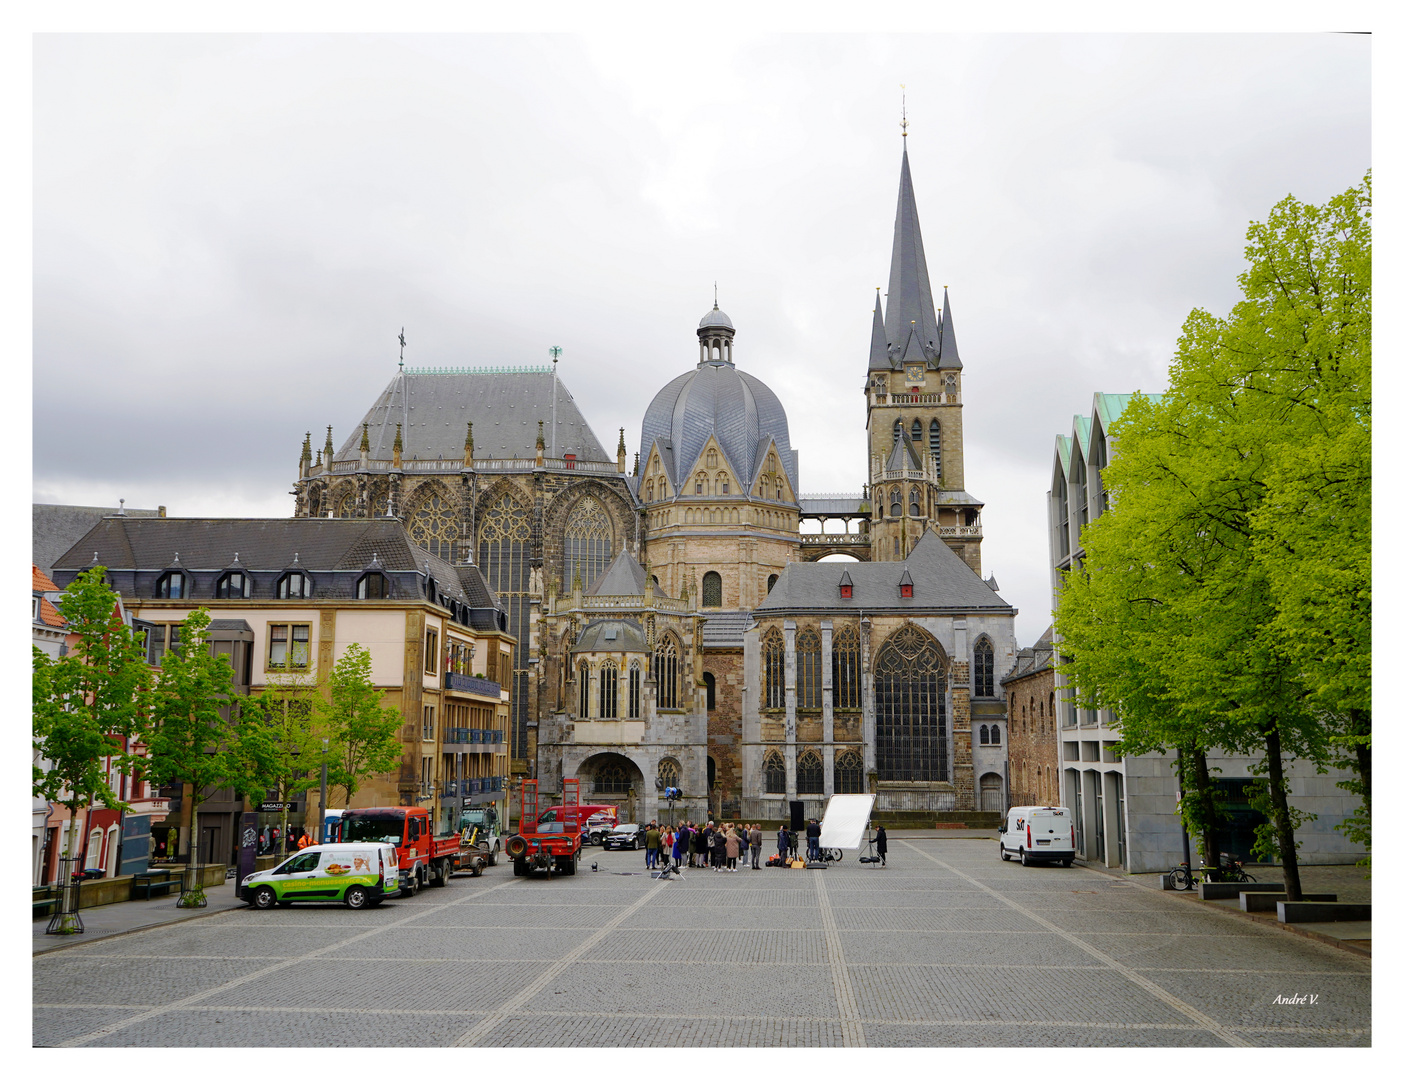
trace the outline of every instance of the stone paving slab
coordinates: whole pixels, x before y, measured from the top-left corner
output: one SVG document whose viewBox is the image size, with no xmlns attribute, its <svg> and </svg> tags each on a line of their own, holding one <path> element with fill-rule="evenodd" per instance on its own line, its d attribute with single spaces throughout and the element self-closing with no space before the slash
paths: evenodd
<svg viewBox="0 0 1404 1080">
<path fill-rule="evenodd" d="M 212 988 L 266 966 L 263 960 L 201 961 L 174 959 L 135 962 L 125 957 L 90 955 L 64 950 L 54 955 L 53 961 L 36 971 L 33 986 L 34 1004 L 74 1003 L 79 1004 L 104 1004 L 133 1001 L 155 1004 L 177 1001 L 189 994 Z"/>
<path fill-rule="evenodd" d="M 1079 934 L 1081 938 L 1135 968 L 1184 969 L 1195 971 L 1213 971 L 1217 970 L 1279 972 L 1339 971 L 1343 968 L 1340 958 L 1322 950 L 1302 948 L 1300 943 L 1271 930 L 1251 932 L 1253 928 L 1241 929 L 1230 927 L 1228 932 L 1187 934 L 1130 935 Z M 1370 967 L 1362 964 L 1360 973 L 1368 978 Z"/>
<path fill-rule="evenodd" d="M 838 1019 L 831 972 L 826 966 L 782 964 L 755 965 L 723 964 L 709 977 L 691 965 L 681 972 L 660 964 L 592 963 L 582 961 L 537 994 L 527 1005 L 526 1012 L 638 1012 L 657 1002 L 666 1002 L 670 1012 L 703 1016 L 802 1016 Z"/>
<path fill-rule="evenodd" d="M 176 1010 L 158 1018 L 140 1023 L 91 1044 L 97 1046 L 189 1047 L 392 1047 L 444 1045 L 483 1015 L 476 1013 L 426 1015 L 420 1011 L 379 1014 L 361 1011 L 340 1013 L 323 1010 L 201 1010 Z"/>
<path fill-rule="evenodd" d="M 1051 933 L 1035 928 L 1031 930 L 975 935 L 962 931 L 933 932 L 841 931 L 845 959 L 851 967 L 856 964 L 934 963 L 939 965 L 1008 966 L 1037 968 L 1043 966 L 1076 967 L 1101 967 L 1093 957 Z"/>
<path fill-rule="evenodd" d="M 585 1016 L 563 1015 L 512 1016 L 503 1021 L 482 1045 L 495 1047 L 560 1046 L 608 1047 L 627 1046 L 692 1048 L 700 1047 L 842 1047 L 840 1024 L 826 1020 L 777 1018 L 699 1017 L 646 1014 L 630 1016 Z"/>
<path fill-rule="evenodd" d="M 582 957 L 582 963 L 605 961 L 646 961 L 670 963 L 700 962 L 714 964 L 828 964 L 827 945 L 821 932 L 817 930 L 782 932 L 734 929 L 702 930 L 689 926 L 684 935 L 676 928 L 652 929 L 635 929 L 627 934 L 614 934 L 598 944 Z"/>
<path fill-rule="evenodd" d="M 1156 972 L 1154 982 L 1227 1026 L 1333 1028 L 1363 1028 L 1370 1024 L 1370 981 L 1356 974 L 1317 972 L 1306 975 L 1287 975 L 1249 982 L 1240 974 Z M 1278 999 L 1289 1000 L 1297 996 L 1315 995 L 1315 1003 L 1298 1005 L 1275 1004 Z"/>
<path fill-rule="evenodd" d="M 1080 1026 L 1056 1023 L 1021 1024 L 997 1023 L 962 1025 L 922 1024 L 889 1024 L 868 1021 L 865 1026 L 868 1045 L 875 1047 L 1005 1047 L 1035 1048 L 1049 1046 L 1070 1047 L 1223 1047 L 1222 1041 L 1211 1033 L 1188 1024 L 1178 1027 L 1171 1025 L 1125 1027 L 1100 1024 Z"/>
</svg>

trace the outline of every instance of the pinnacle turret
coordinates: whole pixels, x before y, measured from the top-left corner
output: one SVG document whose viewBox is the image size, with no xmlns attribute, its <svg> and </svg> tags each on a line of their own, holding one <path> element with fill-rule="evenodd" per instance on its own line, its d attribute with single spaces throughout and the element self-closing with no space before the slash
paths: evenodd
<svg viewBox="0 0 1404 1080">
<path fill-rule="evenodd" d="M 879 287 L 875 303 L 868 370 L 887 370 L 891 367 L 887 349 L 887 340 L 882 315 L 881 291 Z"/>
<path fill-rule="evenodd" d="M 963 366 L 959 357 L 955 334 L 951 317 L 948 289 L 943 291 L 943 306 L 941 310 L 938 344 L 940 369 L 961 369 Z"/>
<path fill-rule="evenodd" d="M 889 365 L 896 368 L 908 360 L 934 362 L 936 358 L 939 326 L 932 296 L 907 153 L 904 147 L 902 162 L 888 292 L 888 306 L 885 324 L 885 336 Z"/>
</svg>

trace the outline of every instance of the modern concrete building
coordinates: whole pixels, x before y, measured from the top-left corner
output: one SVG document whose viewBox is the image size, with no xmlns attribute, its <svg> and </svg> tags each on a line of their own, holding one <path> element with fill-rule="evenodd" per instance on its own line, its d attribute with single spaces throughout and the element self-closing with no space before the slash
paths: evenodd
<svg viewBox="0 0 1404 1080">
<path fill-rule="evenodd" d="M 1140 872 L 1168 870 L 1183 861 L 1185 841 L 1178 809 L 1179 787 L 1174 754 L 1152 754 L 1123 759 L 1119 751 L 1118 720 L 1112 710 L 1075 709 L 1063 675 L 1054 671 L 1058 721 L 1058 753 L 1062 803 L 1073 810 L 1079 853 L 1089 861 Z M 1071 435 L 1056 435 L 1048 511 L 1051 588 L 1056 613 L 1061 575 L 1084 560 L 1081 533 L 1088 524 L 1111 509 L 1109 495 L 1102 486 L 1101 471 L 1116 454 L 1111 429 L 1133 395 L 1094 393 L 1091 414 L 1074 416 Z M 1353 812 L 1358 800 L 1335 785 L 1348 774 L 1333 768 L 1319 774 L 1314 766 L 1292 759 L 1285 769 L 1291 787 L 1290 805 L 1317 816 L 1297 829 L 1300 863 L 1346 863 L 1364 856 L 1364 850 L 1350 844 L 1336 827 Z M 1257 778 L 1249 771 L 1256 758 L 1212 753 L 1208 760 L 1227 822 L 1219 837 L 1221 848 L 1247 859 L 1262 816 L 1251 808 L 1244 789 Z"/>
</svg>

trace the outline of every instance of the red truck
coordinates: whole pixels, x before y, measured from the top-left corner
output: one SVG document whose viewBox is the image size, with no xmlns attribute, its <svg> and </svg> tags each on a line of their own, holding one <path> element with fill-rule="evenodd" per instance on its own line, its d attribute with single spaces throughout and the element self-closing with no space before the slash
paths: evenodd
<svg viewBox="0 0 1404 1080">
<path fill-rule="evenodd" d="M 423 807 L 362 807 L 345 811 L 341 819 L 341 842 L 367 841 L 391 843 L 397 846 L 401 892 L 412 896 L 425 884 L 446 885 L 450 874 L 457 870 L 468 870 L 476 876 L 481 873 L 486 859 L 476 848 L 468 847 L 459 833 L 434 836 L 429 812 Z"/>
<path fill-rule="evenodd" d="M 518 832 L 508 840 L 504 850 L 513 861 L 515 876 L 525 876 L 533 870 L 544 870 L 549 881 L 552 871 L 569 876 L 576 873 L 582 850 L 582 809 L 579 802 L 579 780 L 563 779 L 563 798 L 561 806 L 542 812 L 538 804 L 537 780 L 522 781 L 521 803 L 522 809 Z"/>
</svg>

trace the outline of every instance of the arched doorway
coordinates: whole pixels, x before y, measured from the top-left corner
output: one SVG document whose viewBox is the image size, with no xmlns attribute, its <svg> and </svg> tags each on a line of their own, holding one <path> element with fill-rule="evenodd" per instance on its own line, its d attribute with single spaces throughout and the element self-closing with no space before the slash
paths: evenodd
<svg viewBox="0 0 1404 1080">
<path fill-rule="evenodd" d="M 876 751 L 879 780 L 902 782 L 950 781 L 949 756 L 946 735 L 945 656 L 934 637 L 913 625 L 906 625 L 891 635 L 880 649 L 874 668 L 876 700 Z"/>
<path fill-rule="evenodd" d="M 582 762 L 576 773 L 581 781 L 581 802 L 613 804 L 621 808 L 620 822 L 636 820 L 643 811 L 643 799 L 645 792 L 645 780 L 641 769 L 631 760 L 622 754 L 608 752 L 594 755 Z M 651 780 L 647 786 L 650 791 L 653 787 Z"/>
<path fill-rule="evenodd" d="M 1001 776 L 992 772 L 981 775 L 979 786 L 980 792 L 980 810 L 1003 813 L 1003 785 Z"/>
</svg>

